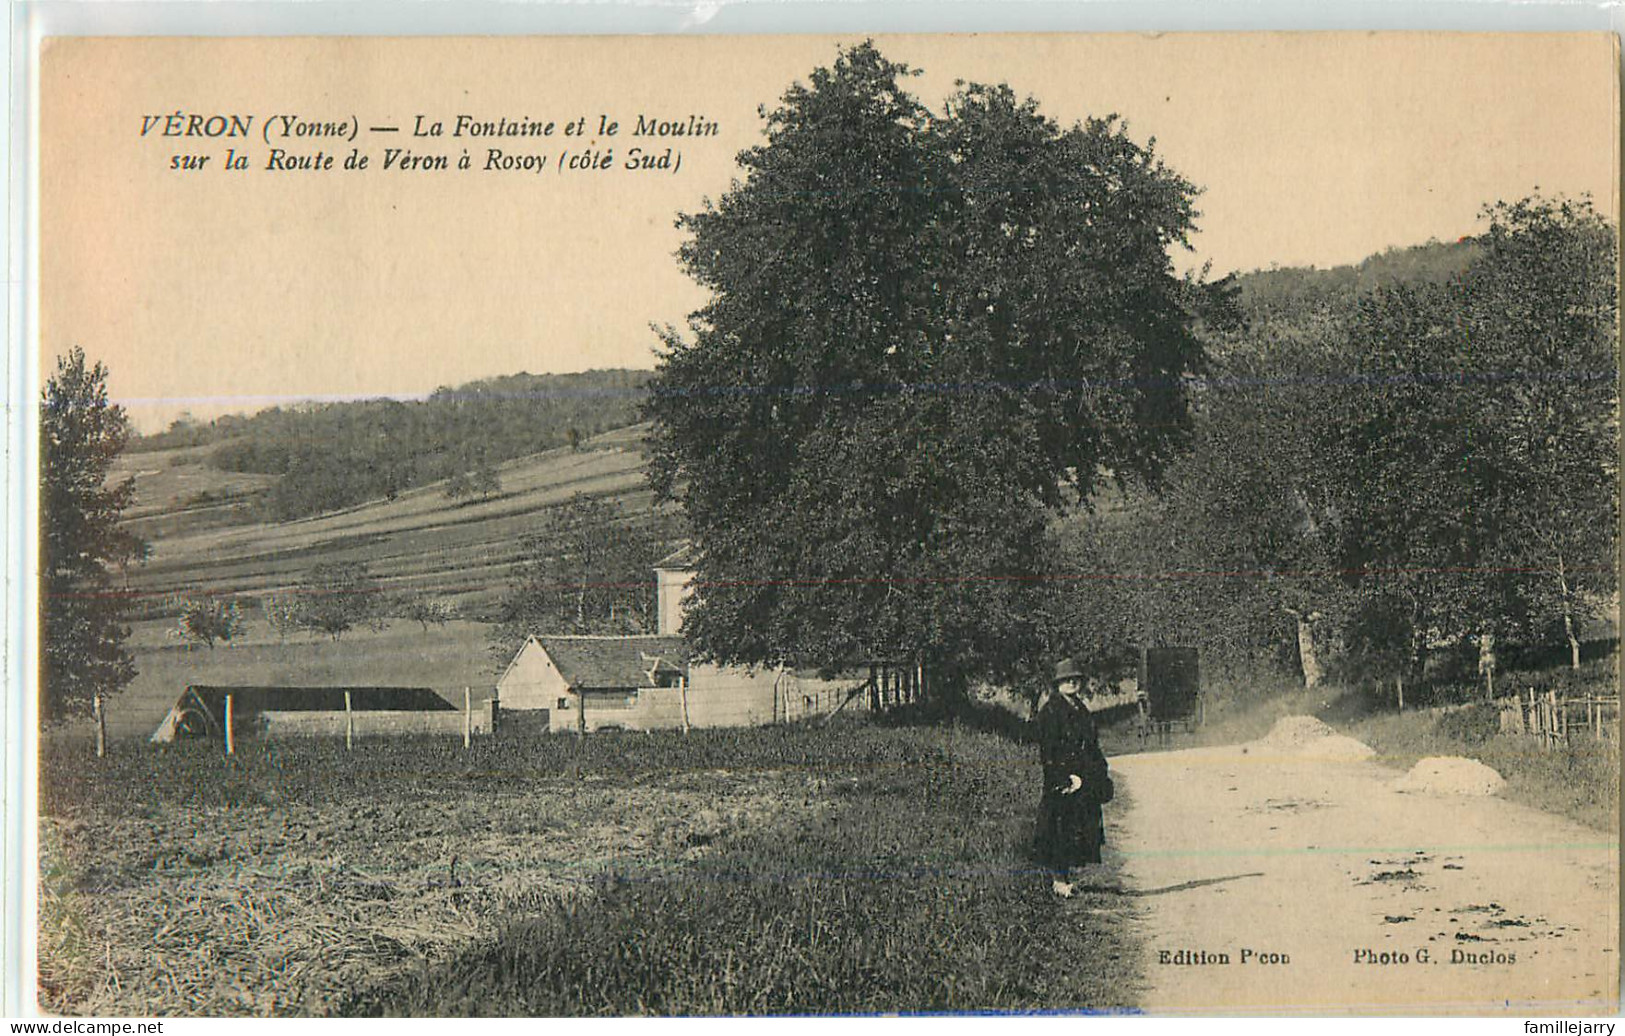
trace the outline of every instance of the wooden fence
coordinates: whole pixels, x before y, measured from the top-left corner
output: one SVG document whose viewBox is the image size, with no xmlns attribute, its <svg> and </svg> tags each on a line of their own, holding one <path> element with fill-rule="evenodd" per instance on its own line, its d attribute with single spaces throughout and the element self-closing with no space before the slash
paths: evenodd
<svg viewBox="0 0 1625 1036">
<path fill-rule="evenodd" d="M 1537 736 L 1547 748 L 1565 744 L 1575 737 L 1593 737 L 1599 740 L 1619 740 L 1620 700 L 1618 696 L 1593 696 L 1559 697 L 1554 689 L 1541 692 L 1531 689 L 1512 697 L 1499 699 L 1501 732 Z"/>
</svg>

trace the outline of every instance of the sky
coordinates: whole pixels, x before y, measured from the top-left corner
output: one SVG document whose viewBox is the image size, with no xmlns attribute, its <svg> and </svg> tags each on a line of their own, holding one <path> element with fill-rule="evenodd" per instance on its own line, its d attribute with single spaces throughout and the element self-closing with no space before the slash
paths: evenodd
<svg viewBox="0 0 1625 1036">
<path fill-rule="evenodd" d="M 110 389 L 142 432 L 157 430 L 184 412 L 200 418 L 299 400 L 422 395 L 437 387 L 498 374 L 653 366 L 658 340 L 650 325 L 679 324 L 704 298 L 677 266 L 675 217 L 728 190 L 738 150 L 761 142 L 759 108 L 836 55 L 841 37 L 80 40 L 47 41 L 41 74 L 40 359 L 45 367 L 75 343 L 110 369 Z M 1178 266 L 1232 270 L 1355 262 L 1382 249 L 1475 233 L 1484 203 L 1531 194 L 1592 194 L 1604 216 L 1618 221 L 1617 61 L 1610 35 L 1341 34 L 880 36 L 884 54 L 922 70 L 910 88 L 934 108 L 959 80 L 1008 83 L 1062 123 L 1115 112 L 1174 169 L 1201 188 L 1199 230 Z M 549 138 L 450 138 L 457 115 L 555 122 Z M 656 141 L 629 136 L 637 118 L 715 121 L 717 136 Z M 385 148 L 454 159 L 467 147 L 475 170 L 382 169 Z M 253 116 L 247 138 L 185 137 L 193 115 Z M 354 139 L 276 137 L 281 117 L 354 126 Z M 660 153 L 671 143 L 682 158 L 676 171 L 619 169 L 632 145 Z M 479 169 L 489 147 L 550 158 L 543 171 Z M 290 155 L 333 155 L 333 170 L 265 169 L 273 145 Z M 615 148 L 616 169 L 558 170 L 558 156 Z M 414 137 L 419 118 L 444 125 L 441 137 Z M 201 170 L 172 169 L 178 156 L 209 156 Z M 365 171 L 342 168 L 352 148 L 371 159 Z M 613 140 L 597 132 L 600 114 L 623 124 Z M 229 146 L 249 168 L 221 168 Z"/>
</svg>

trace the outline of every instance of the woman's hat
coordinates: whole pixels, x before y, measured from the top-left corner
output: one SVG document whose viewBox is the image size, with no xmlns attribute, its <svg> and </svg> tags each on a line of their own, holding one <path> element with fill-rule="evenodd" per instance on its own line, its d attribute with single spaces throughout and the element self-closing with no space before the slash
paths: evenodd
<svg viewBox="0 0 1625 1036">
<path fill-rule="evenodd" d="M 1057 684 L 1065 680 L 1073 679 L 1082 680 L 1085 676 L 1084 672 L 1070 656 L 1060 660 L 1056 666 L 1052 682 Z"/>
</svg>

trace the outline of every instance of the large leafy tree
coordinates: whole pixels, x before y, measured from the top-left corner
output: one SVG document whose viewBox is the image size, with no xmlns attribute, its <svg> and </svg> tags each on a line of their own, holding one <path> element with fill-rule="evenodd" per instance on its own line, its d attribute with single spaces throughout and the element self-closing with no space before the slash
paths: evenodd
<svg viewBox="0 0 1625 1036">
<path fill-rule="evenodd" d="M 1346 606 L 1347 594 L 1336 568 L 1344 521 L 1339 476 L 1327 454 L 1328 420 L 1346 386 L 1332 323 L 1321 311 L 1303 310 L 1292 319 L 1261 321 L 1243 334 L 1227 334 L 1213 348 L 1213 373 L 1199 399 L 1194 447 L 1172 467 L 1164 497 L 1147 505 L 1147 529 L 1163 533 L 1163 566 L 1178 565 L 1185 570 L 1176 595 L 1198 643 L 1222 648 L 1233 657 L 1272 652 L 1289 644 L 1306 686 L 1317 683 L 1325 671 L 1328 643 Z"/>
<path fill-rule="evenodd" d="M 1055 579 L 1044 607 L 1057 631 L 1057 649 L 1107 666 L 1133 645 L 1199 644 L 1206 664 L 1255 668 L 1278 660 L 1296 665 L 1309 686 L 1323 677 L 1350 594 L 1337 570 L 1343 530 L 1339 475 L 1330 469 L 1325 447 L 1336 431 L 1326 421 L 1344 387 L 1334 323 L 1321 313 L 1302 311 L 1209 336 L 1209 372 L 1194 397 L 1195 432 L 1190 449 L 1170 466 L 1158 493 L 1132 487 L 1124 495 L 1106 494 L 1089 512 L 1071 515 L 1052 525 Z"/>
<path fill-rule="evenodd" d="M 1342 474 L 1349 527 L 1347 563 L 1364 598 L 1377 614 L 1398 615 L 1385 625 L 1409 631 L 1411 675 L 1418 677 L 1427 641 L 1475 637 L 1486 645 L 1499 635 L 1538 640 L 1562 629 L 1578 666 L 1577 624 L 1587 602 L 1614 590 L 1618 482 L 1617 365 L 1613 234 L 1587 203 L 1534 198 L 1488 207 L 1489 227 L 1464 275 L 1442 286 L 1395 287 L 1370 295 L 1349 324 L 1350 352 L 1365 391 L 1346 400 L 1343 451 L 1332 467 Z"/>
<path fill-rule="evenodd" d="M 1187 379 L 1202 357 L 1189 317 L 1193 285 L 1173 275 L 1169 253 L 1192 230 L 1194 189 L 1110 117 L 1063 128 L 1005 87 L 963 86 L 935 113 L 902 89 L 909 72 L 865 43 L 791 88 L 766 119 L 766 143 L 739 155 L 742 176 L 721 199 L 681 218 L 683 266 L 712 296 L 683 332 L 668 328 L 650 405 L 655 488 L 681 501 L 699 547 L 699 590 L 684 631 L 704 652 L 732 662 L 838 666 L 859 661 L 904 661 L 932 666 L 941 688 L 977 675 L 1007 675 L 1031 661 L 1044 642 L 1031 606 L 1042 575 L 1044 526 L 1052 509 L 1088 498 L 1102 478 L 1155 479 L 1188 433 Z"/>
<path fill-rule="evenodd" d="M 1485 563 L 1497 511 L 1486 497 L 1495 478 L 1492 453 L 1474 439 L 1485 415 L 1480 383 L 1471 377 L 1462 317 L 1460 284 L 1398 285 L 1363 296 L 1346 325 L 1347 385 L 1325 417 L 1339 434 L 1329 442 L 1325 456 L 1347 516 L 1340 565 L 1359 597 L 1355 643 L 1374 665 L 1386 657 L 1414 682 L 1421 678 L 1428 644 L 1439 637 L 1466 635 L 1493 610 L 1490 582 L 1499 577 Z M 1360 631 L 1381 631 L 1376 639 Z"/>
<path fill-rule="evenodd" d="M 1428 263 L 1389 264 L 1399 273 L 1336 292 L 1309 292 L 1250 306 L 1251 326 L 1209 339 L 1209 377 L 1196 395 L 1194 444 L 1168 469 L 1163 493 L 1057 525 L 1059 569 L 1077 573 L 1077 589 L 1058 590 L 1045 605 L 1067 629 L 1087 631 L 1083 652 L 1114 651 L 1113 641 L 1188 638 L 1223 656 L 1289 645 L 1292 625 L 1306 682 L 1325 660 L 1358 677 L 1419 681 L 1430 645 L 1567 639 L 1572 663 L 1578 665 L 1578 628 L 1615 588 L 1618 442 L 1613 234 L 1586 203 L 1535 198 L 1487 208 L 1488 232 L 1457 246 L 1418 249 Z"/>
<path fill-rule="evenodd" d="M 1482 259 L 1470 268 L 1464 285 L 1470 351 L 1487 391 L 1477 440 L 1493 449 L 1495 496 L 1485 500 L 1501 518 L 1493 530 L 1492 566 L 1508 576 L 1501 582 L 1511 597 L 1503 611 L 1523 619 L 1532 632 L 1559 627 L 1570 648 L 1571 664 L 1578 668 L 1580 625 L 1592 604 L 1617 591 L 1618 465 L 1618 354 L 1616 234 L 1587 201 L 1535 198 L 1489 207 Z"/>
<path fill-rule="evenodd" d="M 86 712 L 94 696 L 119 691 L 134 677 L 134 662 L 123 646 L 130 630 L 121 621 L 123 599 L 112 587 L 108 565 L 142 553 L 141 543 L 120 525 L 121 515 L 134 497 L 134 479 L 109 484 L 109 471 L 130 437 L 124 409 L 107 400 L 107 371 L 101 363 L 91 364 L 78 346 L 62 357 L 44 389 L 40 425 L 41 479 L 41 567 L 40 572 L 41 660 L 39 706 L 42 723 Z"/>
<path fill-rule="evenodd" d="M 1338 605 L 1341 639 L 1356 673 L 1419 680 L 1430 644 L 1476 640 L 1487 650 L 1499 636 L 1541 640 L 1561 625 L 1571 636 L 1582 605 L 1613 589 L 1617 437 L 1612 234 L 1587 204 L 1536 199 L 1488 207 L 1489 232 L 1460 249 L 1462 268 L 1448 276 L 1392 281 L 1335 305 L 1323 388 L 1312 391 L 1313 408 L 1277 415 L 1300 428 L 1305 454 L 1239 449 L 1222 461 L 1198 449 L 1209 465 L 1261 471 L 1279 465 L 1315 473 L 1316 496 L 1336 524 L 1321 523 L 1317 553 L 1344 576 L 1341 592 L 1318 579 L 1317 592 Z M 1288 536 L 1262 556 L 1281 556 L 1302 537 Z M 1268 501 L 1268 494 L 1236 494 L 1239 483 L 1221 478 L 1224 493 Z M 1268 531 L 1268 523 L 1252 522 L 1249 536 Z"/>
</svg>

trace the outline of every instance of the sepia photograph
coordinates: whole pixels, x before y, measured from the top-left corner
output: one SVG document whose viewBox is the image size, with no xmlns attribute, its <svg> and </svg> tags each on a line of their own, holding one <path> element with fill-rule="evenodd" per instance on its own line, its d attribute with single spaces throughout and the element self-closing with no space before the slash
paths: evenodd
<svg viewBox="0 0 1625 1036">
<path fill-rule="evenodd" d="M 42 1015 L 98 1017 L 609 1017 L 1033 1014 L 1587 1017 L 1619 1013 L 1619 49 L 1612 33 L 1306 33 L 504 37 L 46 38 L 39 57 L 37 629 L 27 699 L 37 737 L 36 972 L 24 978 Z"/>
</svg>

